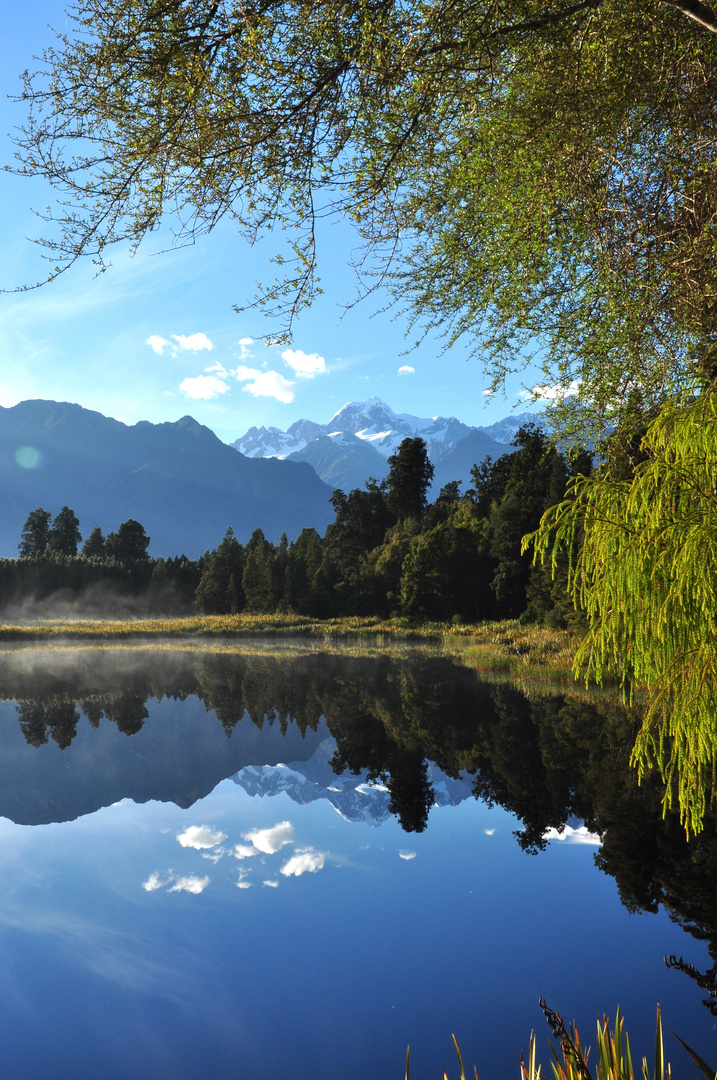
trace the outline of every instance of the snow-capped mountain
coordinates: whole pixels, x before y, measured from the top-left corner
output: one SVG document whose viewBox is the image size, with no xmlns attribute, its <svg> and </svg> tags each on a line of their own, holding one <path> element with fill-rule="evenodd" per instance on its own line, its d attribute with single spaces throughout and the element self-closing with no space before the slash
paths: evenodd
<svg viewBox="0 0 717 1080">
<path fill-rule="evenodd" d="M 361 402 L 346 403 L 325 425 L 308 420 L 295 421 L 284 433 L 274 427 L 251 428 L 231 445 L 248 457 L 284 457 L 303 449 L 311 442 L 323 436 L 335 437 L 340 434 L 352 435 L 371 445 L 385 458 L 395 451 L 404 438 L 421 436 L 427 444 L 434 443 L 447 447 L 466 436 L 472 429 L 453 417 L 420 418 L 407 414 L 397 414 L 376 396 Z"/>
<path fill-rule="evenodd" d="M 497 441 L 503 443 L 510 443 L 521 426 L 528 424 L 540 424 L 544 430 L 548 430 L 545 419 L 538 414 L 526 412 L 512 414 L 490 425 L 480 428 L 484 432 Z"/>
<path fill-rule="evenodd" d="M 432 491 L 436 495 L 444 483 L 459 479 L 466 487 L 470 482 L 470 467 L 490 455 L 494 460 L 512 449 L 510 443 L 520 424 L 533 421 L 537 418 L 531 413 L 516 414 L 488 427 L 470 427 L 454 417 L 417 417 L 407 413 L 397 414 L 377 396 L 364 401 L 345 404 L 325 425 L 304 419 L 296 421 L 284 433 L 277 428 L 253 427 L 231 445 L 248 457 L 276 457 L 308 462 L 325 483 L 348 490 L 360 487 L 369 476 L 381 481 L 388 473 L 387 459 L 406 437 L 420 437 L 425 440 L 429 457 L 436 470 Z"/>
<path fill-rule="evenodd" d="M 322 742 L 309 760 L 272 766 L 246 766 L 233 777 L 234 781 L 250 795 L 271 796 L 285 793 L 295 802 L 303 805 L 321 799 L 327 799 L 344 819 L 377 826 L 389 818 L 389 793 L 384 785 L 367 783 L 365 773 L 357 775 L 347 772 L 336 776 L 329 763 L 336 749 L 336 742 L 330 737 Z M 435 793 L 435 806 L 456 805 L 472 796 L 470 779 L 451 779 L 435 766 L 428 765 L 428 776 Z"/>
</svg>

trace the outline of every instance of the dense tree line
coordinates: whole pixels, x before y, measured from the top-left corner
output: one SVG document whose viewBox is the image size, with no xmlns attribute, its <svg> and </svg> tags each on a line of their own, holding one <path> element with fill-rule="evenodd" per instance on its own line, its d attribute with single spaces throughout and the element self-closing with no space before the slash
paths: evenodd
<svg viewBox="0 0 717 1080">
<path fill-rule="evenodd" d="M 564 497 L 567 482 L 576 471 L 591 471 L 587 454 L 570 465 L 539 429 L 529 424 L 517 431 L 514 453 L 472 467 L 472 486 L 463 493 L 459 482 L 448 483 L 431 504 L 427 499 L 433 472 L 422 438 L 406 438 L 389 460 L 389 475 L 381 484 L 370 478 L 362 489 L 334 492 L 331 498 L 335 516 L 323 536 L 309 527 L 290 543 L 285 534 L 276 545 L 257 528 L 246 544 L 240 543 L 230 527 L 217 547 L 199 559 L 149 557 L 149 538 L 141 524 L 131 518 L 105 537 L 97 525 L 83 542 L 75 512 L 64 505 L 55 517 L 42 507 L 31 512 L 22 531 L 18 559 L 0 559 L 0 594 L 5 608 L 19 602 L 90 598 L 89 608 L 115 610 L 118 598 L 141 600 L 147 614 L 190 612 L 196 607 L 205 614 L 262 613 L 296 613 L 319 618 L 343 615 L 401 615 L 417 621 L 430 620 L 472 622 L 487 618 L 518 617 L 562 623 L 569 617 L 565 588 L 567 565 L 553 581 L 547 568 L 533 567 L 529 556 L 521 554 L 521 537 L 537 526 L 544 511 Z"/>
<path fill-rule="evenodd" d="M 190 560 L 184 556 L 173 558 L 151 558 L 147 552 L 150 540 L 142 524 L 131 518 L 105 537 L 98 525 L 94 527 L 84 542 L 73 510 L 64 505 L 53 520 L 52 513 L 39 506 L 29 514 L 22 531 L 18 559 L 0 558 L 0 600 L 3 610 L 43 608 L 61 614 L 63 610 L 100 614 L 184 613 L 193 611 L 193 597 L 202 572 L 202 560 Z"/>
<path fill-rule="evenodd" d="M 565 593 L 567 565 L 559 567 L 555 582 L 547 568 L 533 567 L 529 556 L 521 554 L 521 537 L 537 526 L 544 511 L 564 496 L 568 480 L 578 472 L 590 472 L 590 458 L 585 453 L 570 464 L 539 429 L 529 424 L 517 432 L 514 452 L 494 462 L 489 458 L 472 469 L 473 486 L 463 493 L 458 482 L 448 483 L 430 505 L 427 496 L 433 472 L 422 438 L 406 439 L 389 459 L 390 473 L 381 485 L 373 480 L 347 494 L 339 489 L 332 496 L 335 517 L 322 537 L 313 529 L 306 529 L 290 544 L 284 535 L 278 545 L 271 544 L 258 529 L 243 546 L 229 530 L 215 551 L 206 554 L 195 603 L 206 613 L 291 612 L 318 617 L 345 615 L 400 615 L 417 620 L 450 620 L 472 622 L 486 618 L 519 617 L 551 620 L 563 625 L 572 610 Z"/>
</svg>

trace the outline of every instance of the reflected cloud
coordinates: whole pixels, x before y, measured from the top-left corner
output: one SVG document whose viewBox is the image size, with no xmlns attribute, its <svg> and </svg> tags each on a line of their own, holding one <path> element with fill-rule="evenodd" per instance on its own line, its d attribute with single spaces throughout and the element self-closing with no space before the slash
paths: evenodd
<svg viewBox="0 0 717 1080">
<path fill-rule="evenodd" d="M 202 858 L 209 861 L 214 864 L 215 864 L 223 858 L 227 851 L 222 846 L 212 851 L 204 851 L 200 854 Z"/>
<path fill-rule="evenodd" d="M 248 841 L 261 852 L 268 854 L 274 854 L 287 844 L 294 842 L 295 832 L 292 824 L 288 821 L 284 821 L 271 828 L 253 830 L 247 833 L 242 834 L 244 839 Z"/>
<path fill-rule="evenodd" d="M 163 876 L 156 872 L 152 873 L 147 880 L 142 883 L 142 888 L 148 892 L 153 892 L 169 884 L 173 879 L 173 874 L 171 871 Z"/>
<path fill-rule="evenodd" d="M 575 828 L 566 825 L 561 832 L 551 827 L 544 835 L 544 839 L 551 841 L 555 840 L 575 844 L 587 844 L 596 846 L 600 846 L 602 841 L 599 835 L 589 832 L 585 825 Z"/>
<path fill-rule="evenodd" d="M 197 895 L 204 891 L 210 881 L 209 877 L 200 878 L 195 875 L 187 875 L 176 879 L 174 883 L 169 890 L 170 893 L 177 892 L 187 892 Z"/>
<path fill-rule="evenodd" d="M 182 833 L 176 837 L 181 846 L 193 848 L 198 850 L 211 849 L 222 843 L 227 838 L 226 834 L 220 831 L 215 832 L 205 825 L 200 826 L 190 826 Z"/>
<path fill-rule="evenodd" d="M 314 873 L 323 868 L 325 864 L 326 854 L 318 851 L 308 848 L 296 852 L 281 868 L 280 872 L 284 876 L 300 876 L 307 872 Z"/>
<path fill-rule="evenodd" d="M 259 853 L 259 849 L 252 845 L 236 844 L 233 850 L 233 854 L 236 859 L 243 859 L 255 856 Z"/>
<path fill-rule="evenodd" d="M 404 860 L 409 861 L 415 859 L 416 855 L 416 851 L 399 850 L 399 857 Z"/>
</svg>

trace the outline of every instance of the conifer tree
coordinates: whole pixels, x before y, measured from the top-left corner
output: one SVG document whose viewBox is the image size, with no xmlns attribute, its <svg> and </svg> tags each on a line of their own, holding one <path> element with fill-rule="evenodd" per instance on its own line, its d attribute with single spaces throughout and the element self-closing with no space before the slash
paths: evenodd
<svg viewBox="0 0 717 1080">
<path fill-rule="evenodd" d="M 42 508 L 38 508 L 29 514 L 22 531 L 19 547 L 19 554 L 21 558 L 36 558 L 45 555 L 49 540 L 51 513 Z"/>
<path fill-rule="evenodd" d="M 79 528 L 79 522 L 73 511 L 64 505 L 55 518 L 49 531 L 48 542 L 49 551 L 53 553 L 72 556 L 77 554 L 77 550 L 82 538 Z"/>
</svg>

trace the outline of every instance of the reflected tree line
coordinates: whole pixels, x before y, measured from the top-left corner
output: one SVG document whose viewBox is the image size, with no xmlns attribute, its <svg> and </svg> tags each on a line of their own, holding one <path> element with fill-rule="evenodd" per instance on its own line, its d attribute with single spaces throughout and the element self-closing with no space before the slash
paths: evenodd
<svg viewBox="0 0 717 1080">
<path fill-rule="evenodd" d="M 608 698 L 588 702 L 572 694 L 530 698 L 507 684 L 481 682 L 475 671 L 436 654 L 417 657 L 368 657 L 306 653 L 292 656 L 153 653 L 151 659 L 95 653 L 90 665 L 79 656 L 72 668 L 44 653 L 41 666 L 15 665 L 6 656 L 0 664 L 0 699 L 15 700 L 20 727 L 27 742 L 37 748 L 52 740 L 65 750 L 71 744 L 83 715 L 95 729 L 107 721 L 129 736 L 136 734 L 147 720 L 149 699 L 199 697 L 230 738 L 241 722 L 315 731 L 323 717 L 337 745 L 332 764 L 335 773 L 367 771 L 369 779 L 383 781 L 390 794 L 390 809 L 407 832 L 425 830 L 435 795 L 428 776 L 429 761 L 451 777 L 470 774 L 474 796 L 515 813 L 521 822 L 515 838 L 528 854 L 545 848 L 545 833 L 578 818 L 603 839 L 595 858 L 599 868 L 615 879 L 623 904 L 634 912 L 656 912 L 661 904 L 691 936 L 707 942 L 715 967 L 702 974 L 675 959 L 712 996 L 717 972 L 717 811 L 708 812 L 703 832 L 688 841 L 677 815 L 662 816 L 662 787 L 650 774 L 639 785 L 629 760 L 640 716 Z M 717 1016 L 714 996 L 706 1002 Z"/>
</svg>

